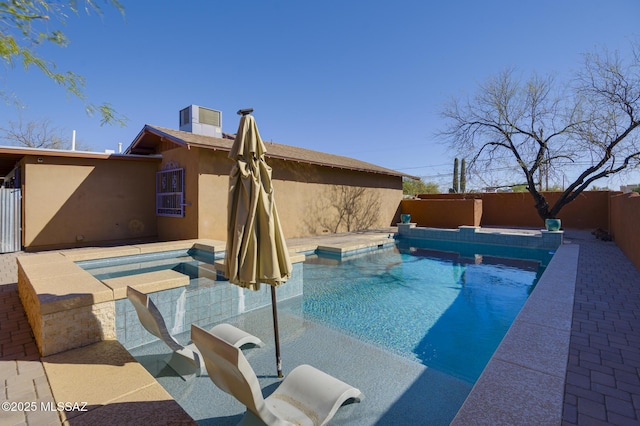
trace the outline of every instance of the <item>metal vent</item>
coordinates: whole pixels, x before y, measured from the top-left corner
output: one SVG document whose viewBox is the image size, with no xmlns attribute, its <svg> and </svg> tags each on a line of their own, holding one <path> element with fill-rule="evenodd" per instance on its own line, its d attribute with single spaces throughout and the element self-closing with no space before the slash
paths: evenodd
<svg viewBox="0 0 640 426">
<path fill-rule="evenodd" d="M 189 123 L 190 123 L 191 119 L 190 114 L 190 107 L 186 107 L 188 108 L 185 108 L 179 112 L 179 118 L 180 126 L 183 126 Z"/>
<path fill-rule="evenodd" d="M 221 125 L 221 115 L 220 111 L 213 110 L 201 107 L 199 107 L 199 121 L 201 124 L 205 124 L 220 127 Z"/>
<path fill-rule="evenodd" d="M 201 135 L 222 138 L 222 130 L 221 126 L 222 118 L 222 113 L 219 111 L 194 105 L 191 105 L 186 108 L 182 109 L 179 114 L 180 124 L 179 130 Z"/>
</svg>

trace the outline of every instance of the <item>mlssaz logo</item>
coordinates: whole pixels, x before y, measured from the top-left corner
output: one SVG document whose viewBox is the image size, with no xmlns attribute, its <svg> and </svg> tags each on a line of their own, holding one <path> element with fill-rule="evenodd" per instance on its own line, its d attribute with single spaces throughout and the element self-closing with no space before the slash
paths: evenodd
<svg viewBox="0 0 640 426">
<path fill-rule="evenodd" d="M 50 402 L 41 402 L 41 411 L 79 411 L 84 412 L 88 411 L 87 406 L 87 402 L 56 402 L 58 403 Z"/>
</svg>

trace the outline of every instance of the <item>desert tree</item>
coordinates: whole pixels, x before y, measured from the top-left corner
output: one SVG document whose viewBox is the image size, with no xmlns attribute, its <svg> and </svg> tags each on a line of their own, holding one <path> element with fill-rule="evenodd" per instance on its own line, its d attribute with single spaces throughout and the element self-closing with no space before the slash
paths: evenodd
<svg viewBox="0 0 640 426">
<path fill-rule="evenodd" d="M 475 96 L 465 99 L 455 98 L 444 107 L 443 114 L 448 126 L 440 133 L 459 153 L 474 153 L 467 167 L 479 175 L 484 170 L 490 170 L 498 163 L 506 161 L 524 178 L 528 192 L 532 195 L 537 212 L 542 219 L 555 218 L 563 207 L 569 203 L 596 181 L 638 167 L 640 160 L 639 126 L 640 122 L 640 45 L 632 42 L 631 54 L 624 61 L 619 53 L 603 50 L 584 55 L 584 63 L 570 83 L 558 84 L 554 77 L 532 74 L 528 79 L 519 79 L 514 70 L 507 70 L 480 84 Z M 567 185 L 553 205 L 549 204 L 541 190 L 542 175 L 569 165 L 580 166 L 578 176 Z"/>
<path fill-rule="evenodd" d="M 5 125 L 0 127 L 0 140 L 9 145 L 12 145 L 31 148 L 48 149 L 68 149 L 72 146 L 71 139 L 71 133 L 65 136 L 64 131 L 52 125 L 48 119 L 23 121 L 21 117 L 18 121 L 11 120 Z M 89 146 L 79 141 L 76 145 L 76 149 L 87 151 L 92 150 Z"/>
<path fill-rule="evenodd" d="M 440 193 L 440 190 L 438 184 L 433 182 L 426 182 L 420 179 L 403 178 L 403 195 L 414 196 L 421 194 L 435 194 Z"/>
<path fill-rule="evenodd" d="M 39 46 L 47 43 L 63 47 L 67 47 L 69 41 L 60 27 L 64 24 L 70 15 L 77 15 L 82 8 L 87 13 L 102 13 L 100 5 L 94 0 L 9 0 L 0 2 L 0 58 L 9 69 L 19 63 L 26 69 L 33 67 L 39 70 L 69 93 L 83 101 L 86 111 L 90 116 L 98 112 L 101 117 L 101 124 L 114 124 L 125 125 L 126 117 L 119 115 L 109 103 L 98 105 L 88 102 L 84 92 L 85 80 L 82 76 L 70 71 L 60 72 L 54 63 L 40 56 L 37 51 Z M 124 10 L 118 0 L 104 0 L 104 2 L 110 4 L 122 13 Z M 1 90 L 0 94 L 5 100 L 9 97 Z"/>
</svg>

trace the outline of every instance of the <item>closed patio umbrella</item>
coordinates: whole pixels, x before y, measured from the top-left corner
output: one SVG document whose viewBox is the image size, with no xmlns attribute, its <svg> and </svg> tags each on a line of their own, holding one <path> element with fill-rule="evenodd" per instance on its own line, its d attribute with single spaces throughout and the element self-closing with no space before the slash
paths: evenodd
<svg viewBox="0 0 640 426">
<path fill-rule="evenodd" d="M 266 164 L 264 156 L 266 150 L 259 134 L 255 119 L 250 114 L 253 109 L 238 111 L 242 115 L 236 137 L 229 156 L 235 163 L 230 173 L 228 203 L 228 220 L 225 263 L 225 276 L 233 283 L 257 292 L 262 282 L 271 285 L 271 293 L 278 378 L 282 377 L 275 288 L 287 280 L 291 274 L 292 267 L 276 208 L 271 177 L 272 169 Z"/>
</svg>

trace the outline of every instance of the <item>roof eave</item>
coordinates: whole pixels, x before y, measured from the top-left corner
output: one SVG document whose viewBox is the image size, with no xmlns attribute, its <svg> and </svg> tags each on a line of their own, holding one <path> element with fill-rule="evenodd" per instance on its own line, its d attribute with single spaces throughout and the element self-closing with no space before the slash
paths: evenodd
<svg viewBox="0 0 640 426">
<path fill-rule="evenodd" d="M 152 134 L 158 136 L 163 140 L 167 139 L 176 144 L 182 146 L 189 148 L 189 144 L 183 140 L 175 137 L 147 124 L 146 123 L 134 140 L 124 152 L 124 154 L 131 154 L 131 152 L 142 139 L 148 134 Z"/>
<path fill-rule="evenodd" d="M 267 151 L 266 156 L 270 158 L 307 164 L 311 164 L 319 166 L 369 173 L 398 177 L 407 177 L 418 181 L 421 178 L 392 170 L 384 170 L 335 164 L 305 159 L 303 160 L 298 158 L 275 154 L 271 153 Z M 188 142 L 180 138 L 164 132 L 156 127 L 145 125 L 139 135 L 131 146 L 135 146 L 137 140 L 141 139 L 145 133 L 150 133 L 170 140 L 178 145 L 189 149 L 193 147 L 217 151 L 230 152 L 231 147 L 219 146 L 214 146 L 207 144 L 192 141 Z M 130 152 L 129 147 L 127 152 Z"/>
</svg>

